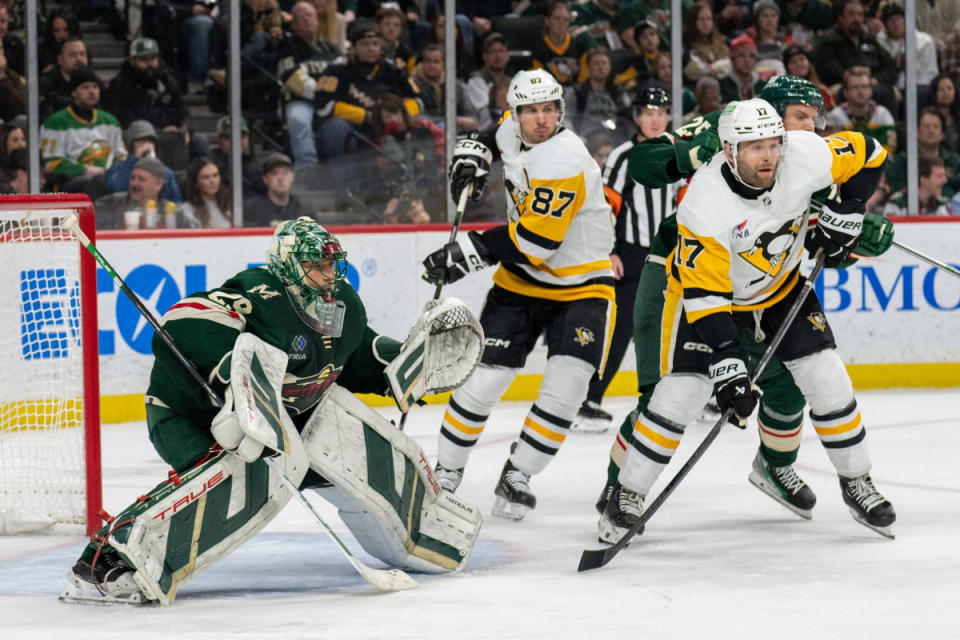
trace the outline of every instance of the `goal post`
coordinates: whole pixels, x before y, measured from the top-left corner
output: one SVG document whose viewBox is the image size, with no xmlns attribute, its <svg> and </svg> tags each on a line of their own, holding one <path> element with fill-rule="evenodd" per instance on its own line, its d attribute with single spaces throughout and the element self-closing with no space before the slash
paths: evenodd
<svg viewBox="0 0 960 640">
<path fill-rule="evenodd" d="M 45 194 L 39 195 L 0 196 L 0 321 L 0 336 L 0 533 L 12 534 L 44 530 L 56 524 L 84 525 L 89 535 L 101 527 L 101 481 L 96 262 L 61 224 L 68 215 L 76 215 L 82 230 L 95 240 L 94 208 L 89 198 L 79 194 Z"/>
</svg>

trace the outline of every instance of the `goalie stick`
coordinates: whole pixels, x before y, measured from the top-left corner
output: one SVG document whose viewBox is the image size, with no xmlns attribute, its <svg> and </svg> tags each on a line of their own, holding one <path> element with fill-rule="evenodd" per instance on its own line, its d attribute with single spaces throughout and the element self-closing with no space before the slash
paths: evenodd
<svg viewBox="0 0 960 640">
<path fill-rule="evenodd" d="M 643 513 L 639 519 L 617 543 L 605 549 L 583 550 L 578 568 L 578 573 L 604 566 L 612 560 L 630 541 L 662 505 L 718 436 L 723 426 L 732 415 L 733 407 L 728 407 L 684 465 Z M 771 341 L 754 371 L 753 380 L 757 379 L 769 362 L 799 311 L 801 306 L 812 289 L 824 266 L 824 258 L 823 250 L 819 249 L 815 257 L 815 264 L 797 297 Z"/>
<path fill-rule="evenodd" d="M 188 372 L 206 393 L 214 406 L 222 407 L 225 401 L 206 381 L 193 364 L 179 349 L 177 345 L 139 298 L 116 272 L 99 250 L 79 227 L 77 217 L 71 214 L 62 223 L 63 227 L 73 233 L 82 246 L 92 255 L 130 300 Z M 394 591 L 415 588 L 419 585 L 406 573 L 398 569 L 375 569 L 364 564 L 355 556 L 320 515 L 309 500 L 287 476 L 275 462 L 269 458 L 264 458 L 265 462 L 277 472 L 284 484 L 325 530 L 357 571 L 370 584 L 381 591 Z"/>
<path fill-rule="evenodd" d="M 454 219 L 448 244 L 455 241 L 465 210 L 466 204 L 473 191 L 473 184 L 471 183 L 461 192 Z M 432 300 L 439 300 L 444 283 L 440 281 L 436 286 Z M 402 412 L 398 428 L 399 430 L 403 431 L 405 427 L 405 423 L 408 415 L 408 411 Z"/>
</svg>

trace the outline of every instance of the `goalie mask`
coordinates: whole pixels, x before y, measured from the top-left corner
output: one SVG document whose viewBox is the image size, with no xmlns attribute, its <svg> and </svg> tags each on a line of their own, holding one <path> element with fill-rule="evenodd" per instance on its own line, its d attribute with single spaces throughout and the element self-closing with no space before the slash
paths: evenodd
<svg viewBox="0 0 960 640">
<path fill-rule="evenodd" d="M 301 319 L 316 332 L 333 337 L 341 336 L 345 307 L 344 303 L 335 297 L 346 277 L 347 265 L 347 253 L 342 248 L 337 238 L 309 217 L 301 217 L 295 220 L 285 222 L 278 226 L 267 254 L 267 266 L 271 273 L 283 282 L 289 299 Z"/>
<path fill-rule="evenodd" d="M 781 117 L 773 106 L 764 100 L 757 98 L 748 100 L 731 102 L 721 113 L 718 125 L 718 135 L 729 155 L 725 154 L 727 163 L 736 179 L 752 189 L 758 187 L 745 181 L 739 172 L 738 161 L 739 144 L 746 142 L 774 138 L 780 138 L 779 152 L 774 171 L 774 182 L 779 174 L 785 157 L 786 141 L 785 131 Z"/>
</svg>

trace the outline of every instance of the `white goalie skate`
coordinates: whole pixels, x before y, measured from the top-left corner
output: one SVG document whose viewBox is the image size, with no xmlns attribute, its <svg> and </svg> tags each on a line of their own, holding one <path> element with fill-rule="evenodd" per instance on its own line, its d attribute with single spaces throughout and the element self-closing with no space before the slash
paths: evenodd
<svg viewBox="0 0 960 640">
<path fill-rule="evenodd" d="M 90 565 L 79 561 L 67 575 L 67 587 L 59 597 L 62 602 L 103 605 L 140 605 L 152 603 L 144 595 L 134 579 L 135 572 L 116 556 L 104 554 L 91 571 Z"/>
</svg>

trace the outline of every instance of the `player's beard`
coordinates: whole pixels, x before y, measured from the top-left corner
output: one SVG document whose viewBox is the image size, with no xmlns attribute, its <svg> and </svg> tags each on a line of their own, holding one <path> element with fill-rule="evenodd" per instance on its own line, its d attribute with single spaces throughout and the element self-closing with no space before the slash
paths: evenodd
<svg viewBox="0 0 960 640">
<path fill-rule="evenodd" d="M 738 172 L 742 181 L 751 187 L 758 189 L 768 189 L 774 184 L 778 171 L 779 158 L 773 165 L 764 164 L 756 168 L 750 167 L 743 163 L 738 166 Z M 760 174 L 760 169 L 769 169 L 769 171 Z"/>
</svg>

